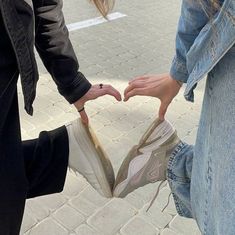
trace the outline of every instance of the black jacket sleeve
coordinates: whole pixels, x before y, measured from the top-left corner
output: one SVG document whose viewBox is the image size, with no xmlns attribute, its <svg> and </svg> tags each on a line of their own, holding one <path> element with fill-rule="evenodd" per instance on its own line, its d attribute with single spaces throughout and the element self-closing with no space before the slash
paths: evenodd
<svg viewBox="0 0 235 235">
<path fill-rule="evenodd" d="M 33 0 L 33 5 L 35 17 L 35 45 L 38 52 L 45 66 L 57 85 L 59 93 L 64 96 L 69 103 L 73 103 L 79 99 L 90 89 L 91 85 L 89 82 L 81 72 L 79 72 L 79 65 L 75 54 L 69 38 L 68 30 L 65 24 L 64 17 L 62 11 L 62 0 Z"/>
</svg>

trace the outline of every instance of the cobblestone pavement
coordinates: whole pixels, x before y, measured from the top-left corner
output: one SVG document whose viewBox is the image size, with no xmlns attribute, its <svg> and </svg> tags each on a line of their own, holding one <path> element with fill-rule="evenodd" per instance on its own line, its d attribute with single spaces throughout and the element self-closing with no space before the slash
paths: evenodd
<svg viewBox="0 0 235 235">
<path fill-rule="evenodd" d="M 172 197 L 169 205 L 165 211 L 161 212 L 166 203 L 170 190 L 167 184 L 162 187 L 160 194 L 150 211 L 146 214 L 146 209 L 156 191 L 158 183 L 148 185 L 135 191 L 124 199 L 105 199 L 98 195 L 88 184 L 82 176 L 76 176 L 69 171 L 63 193 L 38 198 L 27 201 L 21 234 L 30 235 L 152 235 L 160 234 L 165 235 L 185 235 L 200 234 L 195 222 L 178 216 L 176 212 Z M 122 92 L 125 88 L 128 80 L 138 75 L 168 72 L 174 52 L 174 41 L 176 26 L 180 8 L 180 2 L 173 0 L 147 0 L 143 1 L 135 0 L 119 0 L 114 10 L 126 14 L 127 17 L 99 25 L 71 32 L 71 39 L 79 59 L 82 72 L 94 83 L 111 83 Z M 117 103 L 112 97 L 104 97 L 85 105 L 90 117 L 91 124 L 111 159 L 116 172 L 131 146 L 137 142 L 143 132 L 157 115 L 158 101 L 152 98 L 140 97 L 133 98 L 127 103 Z M 58 93 L 54 83 L 39 61 L 41 76 L 38 87 L 37 98 L 34 105 L 35 112 L 33 117 L 28 117 L 22 108 L 23 104 L 21 90 L 19 89 L 21 112 L 22 135 L 24 139 L 35 138 L 41 130 L 50 130 L 66 123 L 78 117 L 76 110 L 65 101 Z M 196 92 L 196 104 L 185 102 L 182 91 L 172 104 L 166 117 L 177 127 L 180 138 L 190 143 L 194 143 L 197 128 L 204 86 L 200 84 Z M 98 15 L 92 6 L 85 0 L 66 0 L 64 7 L 67 24 L 91 18 Z"/>
</svg>

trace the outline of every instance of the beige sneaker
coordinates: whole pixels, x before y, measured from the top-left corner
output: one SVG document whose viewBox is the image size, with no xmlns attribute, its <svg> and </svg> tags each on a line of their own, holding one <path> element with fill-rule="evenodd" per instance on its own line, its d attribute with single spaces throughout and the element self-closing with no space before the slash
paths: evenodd
<svg viewBox="0 0 235 235">
<path fill-rule="evenodd" d="M 103 196 L 108 198 L 112 197 L 112 192 L 115 179 L 114 174 L 113 168 L 109 159 L 104 151 L 101 146 L 90 126 L 87 126 L 82 123 L 81 119 L 78 119 L 66 125 L 69 139 L 69 167 L 76 172 L 77 172 L 84 176 L 91 185 Z"/>
<path fill-rule="evenodd" d="M 170 155 L 176 146 L 179 144 L 180 140 L 177 135 L 176 131 L 171 124 L 167 121 L 161 121 L 157 118 L 150 126 L 144 135 L 139 142 L 139 144 L 131 149 L 126 158 L 123 162 L 119 170 L 116 180 L 113 193 L 114 196 L 123 198 L 128 194 L 138 188 L 150 183 L 166 180 L 166 173 L 167 165 Z"/>
</svg>

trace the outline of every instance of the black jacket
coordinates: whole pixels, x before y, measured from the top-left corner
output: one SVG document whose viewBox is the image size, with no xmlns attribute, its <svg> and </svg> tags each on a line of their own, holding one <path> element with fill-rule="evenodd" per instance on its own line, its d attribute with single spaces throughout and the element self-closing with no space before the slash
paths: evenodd
<svg viewBox="0 0 235 235">
<path fill-rule="evenodd" d="M 22 87 L 24 96 L 25 108 L 28 113 L 32 115 L 33 111 L 32 105 L 36 94 L 36 86 L 38 79 L 38 72 L 34 52 L 34 44 L 45 66 L 57 85 L 60 94 L 64 96 L 69 103 L 73 103 L 80 98 L 90 89 L 91 85 L 89 82 L 79 70 L 79 65 L 75 54 L 68 36 L 68 31 L 65 25 L 62 9 L 62 0 L 32 0 L 34 13 L 33 12 L 31 7 L 23 0 L 0 0 L 0 8 L 3 20 L 5 26 L 13 46 L 15 53 L 21 78 Z"/>
</svg>

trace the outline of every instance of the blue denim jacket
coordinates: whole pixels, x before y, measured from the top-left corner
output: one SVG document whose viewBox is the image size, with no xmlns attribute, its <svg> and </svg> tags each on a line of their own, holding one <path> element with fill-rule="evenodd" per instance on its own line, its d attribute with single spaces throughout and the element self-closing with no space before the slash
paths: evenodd
<svg viewBox="0 0 235 235">
<path fill-rule="evenodd" d="M 203 9 L 202 5 L 193 0 L 183 0 L 181 12 L 176 39 L 176 54 L 172 64 L 170 75 L 176 80 L 181 81 L 187 84 L 185 91 L 185 99 L 194 102 L 194 95 L 193 91 L 197 83 L 209 73 L 213 68 L 233 45 L 235 44 L 235 0 L 221 0 L 221 8 L 210 21 L 207 14 Z"/>
</svg>

